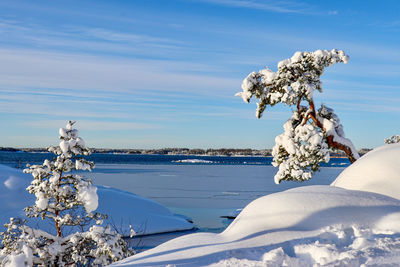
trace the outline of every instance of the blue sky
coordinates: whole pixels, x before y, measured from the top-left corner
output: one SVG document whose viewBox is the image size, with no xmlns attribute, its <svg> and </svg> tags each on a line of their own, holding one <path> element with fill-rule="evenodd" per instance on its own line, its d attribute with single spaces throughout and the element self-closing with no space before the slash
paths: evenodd
<svg viewBox="0 0 400 267">
<path fill-rule="evenodd" d="M 384 138 L 400 132 L 400 1 L 290 1 L 230 0 L 62 1 L 14 1 L 2 0 L 0 5 L 0 119 L 2 123 L 0 134 L 0 146 L 27 147 L 41 147 L 57 143 L 58 128 L 64 126 L 67 120 L 76 120 L 82 136 L 90 147 L 127 148 L 150 148 L 173 147 L 206 148 L 232 147 L 241 148 L 271 148 L 275 137 L 283 131 L 282 125 L 290 117 L 291 107 L 279 106 L 266 110 L 261 120 L 255 117 L 255 103 L 247 104 L 233 95 L 240 90 L 241 81 L 251 72 L 267 66 L 274 70 L 279 61 L 292 56 L 295 51 L 308 51 L 337 48 L 345 51 L 351 59 L 347 65 L 341 64 L 328 68 L 322 77 L 324 92 L 315 94 L 315 101 L 334 108 L 340 117 L 346 133 L 358 148 L 381 146 Z"/>
</svg>

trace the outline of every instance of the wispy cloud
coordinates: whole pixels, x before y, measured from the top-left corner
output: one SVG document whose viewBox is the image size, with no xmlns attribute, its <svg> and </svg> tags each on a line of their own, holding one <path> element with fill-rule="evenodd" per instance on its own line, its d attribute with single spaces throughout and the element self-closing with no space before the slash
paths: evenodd
<svg viewBox="0 0 400 267">
<path fill-rule="evenodd" d="M 77 126 L 80 130 L 91 131 L 105 131 L 128 130 L 137 130 L 158 129 L 162 127 L 159 125 L 147 123 L 123 122 L 101 121 L 85 120 L 81 120 L 77 122 Z M 36 120 L 38 121 L 30 122 L 32 121 L 21 122 L 20 125 L 26 127 L 30 128 L 51 129 L 57 129 L 65 126 L 65 121 L 59 120 Z"/>
<path fill-rule="evenodd" d="M 369 26 L 384 30 L 391 31 L 396 31 L 394 32 L 400 31 L 400 20 L 398 19 L 390 21 L 377 21 L 370 24 L 369 25 Z"/>
<path fill-rule="evenodd" d="M 386 105 L 374 102 L 364 103 L 346 103 L 333 101 L 332 103 L 334 107 L 341 108 L 339 109 L 344 110 L 351 111 L 351 115 L 358 114 L 365 114 L 367 113 L 371 115 L 371 114 L 376 113 L 385 113 L 389 114 L 394 117 L 395 116 L 399 116 L 400 112 L 400 106 Z"/>
<path fill-rule="evenodd" d="M 1 32 L 20 31 L 27 31 L 31 28 L 22 25 L 19 21 L 10 19 L 4 19 L 0 18 L 0 34 Z"/>
<path fill-rule="evenodd" d="M 145 35 L 137 34 L 127 33 L 112 31 L 106 29 L 100 28 L 89 28 L 79 27 L 81 28 L 73 27 L 74 28 L 69 27 L 73 33 L 77 33 L 82 37 L 91 37 L 107 41 L 123 42 L 138 43 L 143 43 L 150 44 L 154 43 L 161 44 L 159 43 L 174 44 L 182 44 L 183 42 L 174 39 L 157 37 Z"/>
<path fill-rule="evenodd" d="M 133 29 L 127 32 L 112 30 L 105 28 L 68 25 L 64 25 L 57 28 L 35 24 L 26 23 L 16 20 L 4 19 L 0 19 L 0 44 L 17 44 L 22 47 L 39 47 L 42 49 L 55 50 L 53 49 L 63 50 L 84 51 L 89 54 L 94 54 L 99 52 L 129 55 L 149 56 L 153 57 L 158 54 L 159 56 L 178 53 L 187 46 L 183 41 L 175 39 L 136 33 Z"/>
<path fill-rule="evenodd" d="M 236 7 L 253 9 L 283 13 L 290 13 L 309 14 L 313 13 L 310 8 L 304 5 L 305 4 L 300 4 L 296 2 L 280 1 L 268 1 L 246 0 L 202 0 L 203 2 L 207 2 L 215 4 Z"/>
<path fill-rule="evenodd" d="M 222 92 L 230 91 L 229 95 L 233 94 L 241 80 L 214 76 L 209 76 L 200 74 L 182 73 L 181 70 L 186 67 L 186 72 L 192 68 L 199 68 L 197 64 L 181 62 L 157 62 L 150 60 L 131 60 L 83 55 L 68 53 L 55 53 L 21 49 L 0 49 L 0 59 L 2 63 L 0 67 L 0 84 L 2 88 L 28 87 L 33 88 L 67 88 L 73 90 L 98 90 L 123 92 L 130 91 L 153 90 L 183 92 L 193 92 L 201 94 L 218 94 L 216 88 Z"/>
</svg>

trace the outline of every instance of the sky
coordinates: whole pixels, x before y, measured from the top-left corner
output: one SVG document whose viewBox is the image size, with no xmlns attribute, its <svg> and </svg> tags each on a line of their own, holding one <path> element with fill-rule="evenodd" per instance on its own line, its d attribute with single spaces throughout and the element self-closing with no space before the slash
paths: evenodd
<svg viewBox="0 0 400 267">
<path fill-rule="evenodd" d="M 260 120 L 255 117 L 256 103 L 247 104 L 234 94 L 241 91 L 241 82 L 249 73 L 267 67 L 276 71 L 278 62 L 291 56 L 297 51 L 314 51 L 318 49 L 340 49 L 350 56 L 349 64 L 338 64 L 327 69 L 321 78 L 324 92 L 314 94 L 315 103 L 324 104 L 334 109 L 340 118 L 347 136 L 352 140 L 357 148 L 373 148 L 383 144 L 383 139 L 400 132 L 400 1 L 305 1 L 219 0 L 73 1 L 25 1 L 1 0 L 0 8 L 0 147 L 44 147 L 58 143 L 58 128 L 65 126 L 67 120 L 77 120 L 76 126 L 89 147 L 106 148 L 132 148 L 145 149 L 171 147 L 202 148 L 271 148 L 277 135 L 283 132 L 282 124 L 291 116 L 292 107 L 282 105 L 267 109 Z"/>
</svg>

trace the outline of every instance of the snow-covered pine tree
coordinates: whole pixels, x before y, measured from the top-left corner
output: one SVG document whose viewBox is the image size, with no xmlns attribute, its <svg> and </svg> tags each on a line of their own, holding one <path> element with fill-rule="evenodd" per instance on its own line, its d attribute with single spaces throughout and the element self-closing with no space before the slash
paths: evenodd
<svg viewBox="0 0 400 267">
<path fill-rule="evenodd" d="M 279 62 L 278 71 L 274 72 L 267 68 L 259 71 L 250 73 L 242 82 L 242 92 L 235 94 L 242 97 L 248 104 L 253 96 L 258 99 L 256 115 L 259 119 L 268 105 L 273 106 L 280 103 L 296 107 L 291 118 L 284 124 L 284 133 L 276 137 L 272 153 L 274 166 L 279 166 L 279 170 L 273 179 L 278 183 L 283 180 L 289 180 L 302 181 L 310 179 L 314 171 L 318 170 L 321 162 L 328 162 L 330 158 L 330 149 L 343 150 L 352 163 L 359 158 L 359 154 L 350 140 L 345 137 L 343 128 L 338 117 L 332 109 L 323 105 L 318 109 L 316 109 L 313 98 L 315 90 L 322 92 L 322 85 L 320 78 L 325 68 L 337 63 L 348 63 L 349 57 L 343 52 L 335 49 L 330 51 L 324 50 L 318 50 L 314 52 L 296 52 L 291 58 Z"/>
<path fill-rule="evenodd" d="M 384 140 L 384 143 L 389 144 L 391 144 L 400 143 L 400 135 L 394 135 L 389 138 L 385 138 Z"/>
<path fill-rule="evenodd" d="M 109 227 L 104 228 L 100 226 L 105 216 L 93 211 L 97 209 L 98 203 L 97 188 L 92 185 L 91 181 L 71 172 L 73 170 L 90 170 L 94 167 L 94 163 L 83 159 L 80 155 L 89 155 L 90 151 L 85 145 L 83 139 L 78 136 L 78 130 L 73 128 L 74 122 L 68 121 L 66 128 L 60 128 L 59 132 L 61 141 L 58 147 L 49 147 L 48 151 L 55 153 L 57 157 L 52 160 L 45 160 L 43 164 L 30 166 L 23 171 L 32 174 L 33 180 L 27 188 L 28 192 L 36 196 L 35 205 L 24 208 L 28 218 L 37 217 L 50 221 L 54 227 L 54 231 L 50 233 L 29 227 L 22 220 L 11 218 L 9 223 L 5 225 L 7 230 L 1 234 L 3 247 L 0 253 L 0 266 L 14 265 L 12 266 L 102 266 L 129 256 L 133 253 L 119 234 L 111 231 Z"/>
</svg>

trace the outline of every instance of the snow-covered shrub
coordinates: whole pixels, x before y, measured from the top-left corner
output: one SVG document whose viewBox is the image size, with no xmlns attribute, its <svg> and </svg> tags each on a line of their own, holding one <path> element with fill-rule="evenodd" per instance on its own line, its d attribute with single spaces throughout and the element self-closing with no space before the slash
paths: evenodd
<svg viewBox="0 0 400 267">
<path fill-rule="evenodd" d="M 273 149 L 274 165 L 279 166 L 279 170 L 275 177 L 275 182 L 278 183 L 282 180 L 291 180 L 302 181 L 310 179 L 313 172 L 319 169 L 320 162 L 329 162 L 329 149 L 343 150 L 352 163 L 359 158 L 358 153 L 351 141 L 345 137 L 343 128 L 338 117 L 332 109 L 323 105 L 317 110 L 314 103 L 313 96 L 316 90 L 322 92 L 322 85 L 320 78 L 325 68 L 340 62 L 347 63 L 349 58 L 344 52 L 335 49 L 330 51 L 324 50 L 318 50 L 314 52 L 297 52 L 289 59 L 284 60 L 278 63 L 278 71 L 274 72 L 267 68 L 259 71 L 250 73 L 242 82 L 242 92 L 235 94 L 242 97 L 248 104 L 253 96 L 258 99 L 256 115 L 259 119 L 268 105 L 273 106 L 280 103 L 296 107 L 291 118 L 284 124 L 284 133 L 276 137 L 276 144 Z"/>
<path fill-rule="evenodd" d="M 9 265 L 24 266 L 102 266 L 134 254 L 119 234 L 111 231 L 108 227 L 104 228 L 99 225 L 106 216 L 95 212 L 98 204 L 97 188 L 88 180 L 79 175 L 70 173 L 73 170 L 90 170 L 94 167 L 94 163 L 84 159 L 79 155 L 89 155 L 90 151 L 85 145 L 83 139 L 78 136 L 78 130 L 72 127 L 75 122 L 69 121 L 66 127 L 59 130 L 61 140 L 58 147 L 49 147 L 48 151 L 55 153 L 57 157 L 52 160 L 45 160 L 43 164 L 30 166 L 24 172 L 32 174 L 33 180 L 26 190 L 37 197 L 34 205 L 25 208 L 27 218 L 38 217 L 51 223 L 54 227 L 54 232 L 50 233 L 29 227 L 20 219 L 11 218 L 9 223 L 5 225 L 6 231 L 1 234 L 3 247 L 0 252 L 0 265 L 5 266 Z"/>
<path fill-rule="evenodd" d="M 384 140 L 384 143 L 389 144 L 399 143 L 400 141 L 400 135 L 394 135 L 389 138 L 385 138 Z"/>
</svg>

